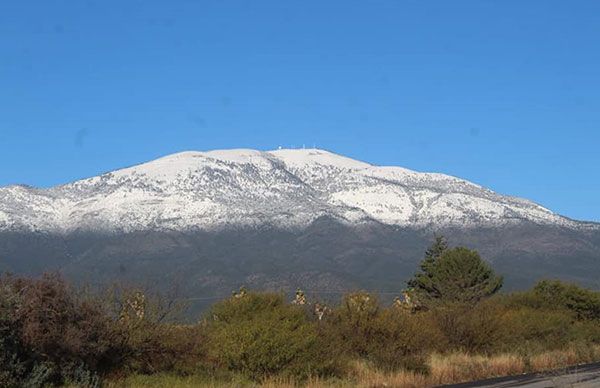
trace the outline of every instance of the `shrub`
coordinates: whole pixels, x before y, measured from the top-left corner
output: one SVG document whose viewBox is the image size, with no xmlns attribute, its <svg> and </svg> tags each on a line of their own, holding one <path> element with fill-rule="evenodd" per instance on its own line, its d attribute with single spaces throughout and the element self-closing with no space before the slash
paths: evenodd
<svg viewBox="0 0 600 388">
<path fill-rule="evenodd" d="M 426 371 L 427 353 L 443 343 L 443 338 L 436 326 L 432 322 L 428 313 L 412 314 L 399 307 L 382 308 L 376 297 L 364 292 L 358 292 L 345 295 L 342 303 L 327 320 L 326 325 L 329 337 L 337 344 L 336 348 L 346 353 L 349 358 L 360 358 L 370 361 L 377 367 L 388 371 L 404 368 L 416 371 Z"/>
<path fill-rule="evenodd" d="M 287 304 L 282 295 L 269 293 L 249 293 L 239 298 L 234 297 L 214 305 L 208 314 L 209 355 L 218 365 L 235 372 L 239 372 L 257 381 L 273 375 L 288 376 L 301 379 L 308 377 L 333 373 L 336 366 L 336 357 L 328 353 L 326 344 L 319 335 L 316 324 L 308 320 L 306 313 L 301 307 Z"/>
<path fill-rule="evenodd" d="M 547 350 L 560 349 L 566 346 L 573 337 L 572 324 L 573 324 L 571 316 L 567 313 L 563 311 L 553 311 L 533 309 L 528 307 L 508 310 L 501 321 L 504 334 L 503 333 L 502 348 L 508 351 L 519 351 L 528 354 Z"/>
<path fill-rule="evenodd" d="M 35 353 L 42 355 L 45 360 L 58 364 L 65 363 L 83 364 L 94 370 L 103 371 L 112 368 L 122 352 L 120 333 L 115 327 L 111 319 L 101 307 L 89 300 L 78 300 L 63 280 L 56 275 L 44 275 L 41 279 L 30 283 L 25 287 L 21 288 L 23 302 L 17 311 L 17 318 L 20 322 L 24 344 Z"/>
<path fill-rule="evenodd" d="M 430 314 L 426 313 L 416 314 L 411 314 L 402 309 L 392 307 L 383 310 L 373 322 L 372 337 L 367 349 L 367 357 L 378 367 L 385 370 L 396 370 L 401 368 L 413 371 L 428 372 L 427 361 L 429 353 L 434 350 L 443 347 L 444 339 L 442 334 L 431 320 Z"/>
<path fill-rule="evenodd" d="M 81 386 L 93 386 L 98 380 L 96 374 L 105 372 L 117 366 L 123 352 L 120 333 L 108 314 L 96 303 L 76 297 L 74 293 L 58 275 L 45 275 L 39 279 L 28 279 L 5 276 L 0 279 L 0 329 L 3 333 L 0 341 L 2 349 L 2 372 L 5 382 L 15 378 L 21 384 L 36 386 L 52 384 L 63 384 L 69 381 L 76 381 Z"/>
<path fill-rule="evenodd" d="M 20 339 L 19 328 L 15 312 L 20 300 L 19 296 L 10 286 L 9 279 L 5 277 L 0 278 L 0 387 L 5 387 L 16 386 L 18 381 L 26 374 L 27 366 L 23 346 Z"/>
<path fill-rule="evenodd" d="M 367 357 L 375 335 L 375 322 L 378 318 L 381 309 L 377 297 L 365 292 L 356 292 L 345 295 L 340 306 L 333 311 L 327 322 L 328 336 L 335 340 L 338 348 L 351 355 L 361 357 Z"/>
<path fill-rule="evenodd" d="M 574 342 L 584 343 L 591 344 L 600 344 L 600 326 L 597 322 L 593 321 L 582 321 L 578 322 L 574 322 L 571 327 L 572 334 L 571 336 Z"/>
<path fill-rule="evenodd" d="M 493 299 L 474 306 L 457 303 L 445 304 L 436 308 L 432 311 L 432 316 L 441 331 L 444 335 L 450 349 L 468 352 L 485 353 L 491 353 L 496 349 L 503 339 L 502 320 L 503 310 Z"/>
<path fill-rule="evenodd" d="M 202 326 L 183 325 L 174 323 L 184 308 L 172 298 L 167 298 L 161 295 L 130 288 L 113 287 L 105 299 L 112 310 L 112 315 L 117 318 L 115 323 L 123 334 L 123 344 L 124 350 L 122 368 L 125 372 L 145 374 L 164 372 L 177 372 L 186 373 L 196 369 L 201 366 L 205 351 L 204 346 L 205 338 L 204 331 Z"/>
<path fill-rule="evenodd" d="M 163 323 L 155 325 L 147 323 L 142 323 L 134 329 L 129 330 L 127 340 L 127 355 L 124 360 L 123 369 L 128 373 L 150 374 L 162 372 L 173 372 L 182 374 L 195 373 L 204 368 L 205 352 L 205 338 L 204 327 L 197 325 L 192 326 Z"/>
<path fill-rule="evenodd" d="M 576 318 L 581 320 L 586 319 L 600 319 L 600 293 L 582 288 L 573 284 L 564 283 L 558 280 L 544 280 L 536 284 L 532 291 L 534 295 L 539 297 L 543 301 L 546 306 L 553 306 L 567 309 L 575 314 Z"/>
</svg>

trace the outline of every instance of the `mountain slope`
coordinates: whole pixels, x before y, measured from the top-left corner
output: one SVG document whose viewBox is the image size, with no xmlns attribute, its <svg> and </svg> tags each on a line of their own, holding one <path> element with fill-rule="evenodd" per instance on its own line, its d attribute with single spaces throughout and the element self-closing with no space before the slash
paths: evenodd
<svg viewBox="0 0 600 388">
<path fill-rule="evenodd" d="M 434 232 L 445 234 L 453 245 L 465 245 L 478 250 L 505 277 L 507 288 L 525 288 L 540 278 L 557 277 L 595 287 L 600 269 L 600 225 L 570 220 L 527 200 L 500 195 L 478 185 L 443 174 L 420 173 L 397 167 L 379 167 L 320 150 L 283 150 L 261 152 L 248 149 L 204 152 L 186 152 L 49 189 L 15 186 L 0 188 L 0 270 L 32 274 L 56 269 L 73 279 L 94 283 L 106 283 L 119 280 L 168 289 L 176 283 L 182 295 L 191 296 L 201 304 L 223 296 L 243 284 L 250 287 L 292 290 L 299 287 L 322 298 L 345 290 L 361 288 L 398 293 L 415 270 Z"/>
<path fill-rule="evenodd" d="M 508 225 L 526 221 L 547 225 L 558 225 L 573 228 L 593 228 L 598 226 L 576 222 L 560 216 L 530 201 L 498 194 L 470 182 L 442 174 L 420 173 L 397 167 L 378 167 L 320 150 L 282 150 L 267 152 L 248 150 L 226 150 L 206 152 L 185 152 L 168 156 L 143 164 L 45 190 L 21 186 L 0 188 L 0 230 L 22 230 L 61 233 L 80 231 L 112 232 L 152 230 L 203 230 L 267 224 L 287 228 L 303 228 L 319 217 L 326 216 L 348 223 L 376 222 L 406 227 L 447 226 L 475 227 Z"/>
</svg>

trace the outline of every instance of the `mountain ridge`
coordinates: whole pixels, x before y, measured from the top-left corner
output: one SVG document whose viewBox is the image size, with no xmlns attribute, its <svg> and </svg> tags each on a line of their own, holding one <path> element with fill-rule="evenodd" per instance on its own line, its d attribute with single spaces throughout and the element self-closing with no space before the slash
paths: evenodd
<svg viewBox="0 0 600 388">
<path fill-rule="evenodd" d="M 438 173 L 425 173 L 394 166 L 377 166 L 320 149 L 284 149 L 269 151 L 245 149 L 205 151 L 186 151 L 164 156 L 154 160 L 46 189 L 15 185 L 0 188 L 0 230 L 21 230 L 56 233 L 69 233 L 77 231 L 129 232 L 139 230 L 204 230 L 269 224 L 284 228 L 304 228 L 319 217 L 327 216 L 351 224 L 374 222 L 405 227 L 422 228 L 459 226 L 465 228 L 511 225 L 526 222 L 577 229 L 600 229 L 600 224 L 567 218 L 527 199 L 498 194 L 484 187 L 460 178 Z"/>
</svg>

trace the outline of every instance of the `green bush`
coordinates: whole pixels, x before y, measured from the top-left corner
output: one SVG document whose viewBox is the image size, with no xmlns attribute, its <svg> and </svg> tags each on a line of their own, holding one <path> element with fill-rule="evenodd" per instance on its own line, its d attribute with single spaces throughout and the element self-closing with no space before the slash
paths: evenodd
<svg viewBox="0 0 600 388">
<path fill-rule="evenodd" d="M 571 327 L 572 334 L 571 335 L 573 341 L 578 342 L 583 342 L 589 344 L 600 344 L 600 325 L 595 321 L 582 321 L 578 322 L 574 322 Z"/>
<path fill-rule="evenodd" d="M 588 343 L 600 343 L 600 326 L 593 320 L 577 320 L 578 315 L 559 303 L 549 303 L 531 290 L 506 296 L 498 296 L 481 302 L 476 305 L 447 304 L 434 308 L 431 312 L 438 326 L 445 336 L 449 349 L 488 354 L 506 352 L 516 352 L 530 354 L 543 351 L 560 349 L 571 343 L 581 342 Z"/>
<path fill-rule="evenodd" d="M 532 291 L 533 294 L 543 300 L 546 306 L 554 306 L 567 309 L 575 314 L 577 319 L 600 319 L 600 293 L 582 288 L 576 285 L 562 282 L 558 280 L 544 280 L 536 284 Z"/>
<path fill-rule="evenodd" d="M 443 348 L 444 338 L 440 330 L 432 321 L 429 313 L 412 314 L 402 309 L 391 307 L 381 311 L 373 323 L 371 339 L 367 347 L 368 359 L 381 369 L 388 370 L 405 369 L 422 372 L 428 372 L 427 359 L 432 350 L 439 350 Z"/>
<path fill-rule="evenodd" d="M 457 304 L 445 305 L 436 308 L 431 312 L 444 335 L 450 349 L 476 353 L 490 354 L 506 352 L 533 353 L 565 347 L 569 342 L 597 340 L 600 330 L 594 325 L 585 325 L 581 322 L 574 322 L 572 314 L 564 309 L 557 309 L 553 310 L 542 307 L 531 307 L 531 303 L 517 304 L 512 297 L 509 304 L 505 298 L 493 298 L 473 306 Z M 533 301 L 529 296 L 525 298 L 519 296 L 520 301 Z"/>
<path fill-rule="evenodd" d="M 396 307 L 382 308 L 375 296 L 364 292 L 357 292 L 345 295 L 341 305 L 335 309 L 325 324 L 329 338 L 336 344 L 335 348 L 343 352 L 350 358 L 361 358 L 369 361 L 381 369 L 392 370 L 403 368 L 419 371 L 426 371 L 426 359 L 429 352 L 442 344 L 443 340 L 441 333 L 433 323 L 428 313 L 412 314 L 401 308 Z"/>
<path fill-rule="evenodd" d="M 320 335 L 316 323 L 309 321 L 306 311 L 300 307 L 286 303 L 283 295 L 267 293 L 249 293 L 239 298 L 234 297 L 214 305 L 207 317 L 209 348 L 209 355 L 217 365 L 242 374 L 254 380 L 259 380 L 276 375 L 287 376 L 301 379 L 309 377 L 334 373 L 337 363 L 336 357 L 328 352 L 327 345 Z"/>
<path fill-rule="evenodd" d="M 326 322 L 329 336 L 336 342 L 336 346 L 349 355 L 367 358 L 369 354 L 371 345 L 376 334 L 375 329 L 375 323 L 379 316 L 381 308 L 377 297 L 365 292 L 356 292 L 345 295 L 340 306 L 334 310 Z"/>
<path fill-rule="evenodd" d="M 522 292 L 516 292 L 504 297 L 504 301 L 507 306 L 515 308 L 528 307 L 535 309 L 556 311 L 561 310 L 571 313 L 576 320 L 596 320 L 600 319 L 600 292 L 587 289 L 557 280 L 544 280 L 539 282 L 530 290 Z"/>
</svg>

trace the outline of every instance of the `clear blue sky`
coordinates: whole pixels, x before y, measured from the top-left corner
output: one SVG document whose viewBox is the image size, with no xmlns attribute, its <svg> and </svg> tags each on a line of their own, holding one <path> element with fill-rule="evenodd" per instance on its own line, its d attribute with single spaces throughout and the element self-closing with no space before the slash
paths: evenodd
<svg viewBox="0 0 600 388">
<path fill-rule="evenodd" d="M 406 0 L 232 1 L 227 0 L 169 1 L 0 1 L 0 185 L 15 183 L 50 186 L 188 149 L 246 148 L 273 149 L 282 146 L 316 146 L 376 164 L 401 166 L 422 171 L 438 171 L 462 177 L 504 193 L 529 198 L 572 218 L 600 221 L 600 1 L 501 0 L 445 1 Z"/>
</svg>

